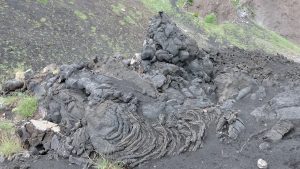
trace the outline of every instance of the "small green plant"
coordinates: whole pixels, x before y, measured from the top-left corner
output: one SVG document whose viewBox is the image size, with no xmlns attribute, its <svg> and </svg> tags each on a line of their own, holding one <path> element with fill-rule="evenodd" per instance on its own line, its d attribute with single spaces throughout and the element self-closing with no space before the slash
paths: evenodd
<svg viewBox="0 0 300 169">
<path fill-rule="evenodd" d="M 37 110 L 38 102 L 36 98 L 31 96 L 26 96 L 22 98 L 21 99 L 17 104 L 17 105 L 14 110 L 14 112 L 15 112 L 23 117 L 27 118 L 33 116 L 33 115 Z"/>
<path fill-rule="evenodd" d="M 217 22 L 217 18 L 216 14 L 212 13 L 211 13 L 207 15 L 206 15 L 204 19 L 205 23 L 214 24 L 218 23 Z"/>
<path fill-rule="evenodd" d="M 124 19 L 125 22 L 129 24 L 136 25 L 136 24 L 135 20 L 131 17 L 129 16 L 125 16 Z"/>
<path fill-rule="evenodd" d="M 240 2 L 240 0 L 231 0 L 231 2 L 234 6 L 238 7 L 236 6 L 239 6 Z"/>
<path fill-rule="evenodd" d="M 11 122 L 7 120 L 0 120 L 0 132 L 8 132 L 12 130 L 14 128 L 14 124 Z"/>
<path fill-rule="evenodd" d="M 194 1 L 192 0 L 187 0 L 187 2 L 189 5 L 193 5 Z"/>
<path fill-rule="evenodd" d="M 177 7 L 182 8 L 186 7 L 186 5 L 191 5 L 189 6 L 193 5 L 194 1 L 192 0 L 178 0 L 176 3 Z"/>
<path fill-rule="evenodd" d="M 0 104 L 2 104 L 6 106 L 11 106 L 17 103 L 19 98 L 16 96 L 9 96 L 7 97 L 0 97 Z"/>
<path fill-rule="evenodd" d="M 106 159 L 102 158 L 98 160 L 95 166 L 96 169 L 122 169 L 122 167 L 117 164 L 119 163 L 112 162 Z"/>
<path fill-rule="evenodd" d="M 118 15 L 121 15 L 121 13 L 126 11 L 126 8 L 123 4 L 119 3 L 115 5 L 111 5 L 112 9 L 113 12 Z"/>
<path fill-rule="evenodd" d="M 20 141 L 18 139 L 7 134 L 2 134 L 0 138 L 0 154 L 3 155 L 7 157 L 11 155 L 21 151 L 22 149 Z"/>
<path fill-rule="evenodd" d="M 97 28 L 95 26 L 91 26 L 91 31 L 92 33 L 96 33 Z"/>
<path fill-rule="evenodd" d="M 193 15 L 193 16 L 197 18 L 199 17 L 199 13 L 195 12 L 191 14 Z"/>
<path fill-rule="evenodd" d="M 87 15 L 80 11 L 76 10 L 74 13 L 77 17 L 83 20 L 84 20 L 88 19 Z"/>
<path fill-rule="evenodd" d="M 45 5 L 48 3 L 48 0 L 38 0 L 36 1 L 42 4 Z"/>
</svg>

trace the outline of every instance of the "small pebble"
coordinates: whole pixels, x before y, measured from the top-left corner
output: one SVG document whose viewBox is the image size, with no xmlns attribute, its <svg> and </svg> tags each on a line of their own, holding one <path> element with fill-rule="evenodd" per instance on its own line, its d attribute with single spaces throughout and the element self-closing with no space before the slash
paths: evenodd
<svg viewBox="0 0 300 169">
<path fill-rule="evenodd" d="M 268 168 L 268 164 L 265 160 L 261 159 L 258 159 L 257 164 L 258 168 L 263 169 L 267 169 Z"/>
<path fill-rule="evenodd" d="M 266 142 L 264 142 L 260 144 L 259 147 L 260 150 L 269 150 L 270 148 L 270 144 Z"/>
</svg>

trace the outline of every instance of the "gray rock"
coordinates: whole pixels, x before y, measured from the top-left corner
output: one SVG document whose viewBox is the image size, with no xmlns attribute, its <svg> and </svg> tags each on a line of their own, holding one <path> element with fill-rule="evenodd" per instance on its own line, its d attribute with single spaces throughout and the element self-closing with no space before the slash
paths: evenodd
<svg viewBox="0 0 300 169">
<path fill-rule="evenodd" d="M 0 163 L 3 163 L 5 160 L 4 156 L 0 155 Z"/>
<path fill-rule="evenodd" d="M 142 106 L 143 114 L 146 117 L 151 119 L 158 118 L 159 114 L 161 114 L 163 111 L 165 107 L 165 104 L 163 103 L 156 102 L 158 103 L 153 103 L 144 105 Z"/>
<path fill-rule="evenodd" d="M 286 120 L 282 120 L 278 122 L 264 135 L 263 139 L 267 141 L 275 142 L 281 140 L 285 134 L 289 132 L 294 127 L 293 123 L 289 122 L 291 121 Z"/>
<path fill-rule="evenodd" d="M 54 135 L 51 140 L 51 149 L 54 150 L 58 150 L 60 146 L 60 143 L 58 138 L 57 135 Z"/>
<path fill-rule="evenodd" d="M 259 145 L 259 149 L 263 151 L 264 150 L 269 150 L 271 148 L 269 143 L 268 142 L 264 142 Z"/>
<path fill-rule="evenodd" d="M 80 166 L 84 166 L 88 164 L 88 160 L 80 157 L 73 157 L 71 154 L 69 157 L 69 161 L 71 164 L 75 164 Z"/>
<path fill-rule="evenodd" d="M 280 93 L 274 97 L 266 104 L 262 106 L 257 108 L 251 112 L 251 115 L 255 116 L 256 118 L 265 119 L 300 119 L 300 112 L 299 114 L 300 108 L 300 89 L 298 88 L 297 88 L 293 90 L 289 90 L 285 92 Z"/>
<path fill-rule="evenodd" d="M 63 144 L 60 144 L 59 148 L 57 150 L 57 154 L 62 157 L 64 158 L 68 158 L 70 155 L 70 151 L 67 150 Z"/>
<path fill-rule="evenodd" d="M 211 75 L 213 72 L 213 68 L 214 70 L 213 64 L 209 58 L 209 56 L 208 58 L 207 56 L 203 58 L 203 64 L 202 62 L 203 67 L 203 71 L 204 70 L 206 74 Z"/>
<path fill-rule="evenodd" d="M 127 66 L 129 66 L 131 61 L 131 59 L 125 59 L 121 61 L 123 62 L 122 63 Z"/>
<path fill-rule="evenodd" d="M 267 169 L 268 168 L 268 164 L 265 160 L 261 159 L 258 159 L 257 163 L 257 167 L 260 169 Z"/>
<path fill-rule="evenodd" d="M 157 57 L 157 60 L 176 64 L 180 62 L 185 62 L 188 58 L 193 57 L 197 55 L 199 51 L 197 44 L 197 42 L 189 38 L 188 36 L 184 35 L 182 31 L 177 27 L 175 23 L 173 23 L 169 20 L 168 16 L 161 12 L 160 15 L 155 16 L 151 21 L 150 25 L 148 29 L 148 34 L 142 53 L 142 60 L 151 60 L 154 52 Z"/>
<path fill-rule="evenodd" d="M 144 47 L 141 57 L 142 60 L 152 60 L 153 56 L 154 58 L 155 53 L 155 49 L 154 49 L 150 46 L 148 45 Z"/>
<path fill-rule="evenodd" d="M 243 123 L 240 119 L 237 119 L 234 123 L 230 124 L 228 130 L 228 136 L 233 139 L 237 139 L 240 133 L 245 129 L 245 125 Z"/>
<path fill-rule="evenodd" d="M 247 95 L 251 92 L 251 87 L 245 87 L 247 88 L 243 88 L 243 89 L 239 91 L 238 96 L 237 95 L 236 100 L 240 100 L 241 99 Z"/>
<path fill-rule="evenodd" d="M 230 110 L 234 104 L 235 102 L 235 100 L 233 99 L 229 99 L 227 100 L 222 104 L 220 108 L 223 110 Z"/>
<path fill-rule="evenodd" d="M 192 98 L 195 96 L 188 90 L 190 89 L 184 88 L 183 87 L 182 92 L 187 98 Z"/>
<path fill-rule="evenodd" d="M 152 82 L 156 88 L 160 88 L 164 85 L 167 80 L 167 79 L 164 75 L 160 74 L 156 75 L 153 77 L 151 79 Z"/>
<path fill-rule="evenodd" d="M 24 82 L 16 79 L 11 79 L 13 80 L 9 80 L 5 82 L 2 88 L 5 92 L 9 92 L 14 91 L 18 89 L 20 89 L 24 86 Z"/>
<path fill-rule="evenodd" d="M 189 54 L 188 51 L 182 50 L 179 52 L 179 57 L 180 61 L 184 61 L 188 59 L 189 58 Z"/>
<path fill-rule="evenodd" d="M 168 61 L 172 59 L 173 57 L 174 56 L 167 51 L 163 50 L 159 49 L 161 50 L 157 50 L 155 54 L 158 60 L 161 61 Z"/>
</svg>

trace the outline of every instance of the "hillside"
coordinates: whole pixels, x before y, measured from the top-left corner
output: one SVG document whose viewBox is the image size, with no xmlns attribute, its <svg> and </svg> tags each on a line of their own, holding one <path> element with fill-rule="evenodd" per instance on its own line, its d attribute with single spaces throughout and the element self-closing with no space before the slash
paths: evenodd
<svg viewBox="0 0 300 169">
<path fill-rule="evenodd" d="M 100 0 L 0 0 L 0 169 L 154 169 L 300 169 L 300 143 L 300 47 L 297 41 L 297 22 L 292 19 L 298 16 L 296 1 L 285 1 L 269 0 L 263 1 L 247 0 Z M 273 16 L 272 10 L 278 10 Z"/>
</svg>

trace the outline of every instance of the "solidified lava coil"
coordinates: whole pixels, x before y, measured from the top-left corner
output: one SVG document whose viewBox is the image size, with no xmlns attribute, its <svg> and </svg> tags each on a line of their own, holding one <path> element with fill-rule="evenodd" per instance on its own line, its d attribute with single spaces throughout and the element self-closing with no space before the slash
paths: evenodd
<svg viewBox="0 0 300 169">
<path fill-rule="evenodd" d="M 87 156 L 94 151 L 114 160 L 121 161 L 132 167 L 151 159 L 157 159 L 169 155 L 174 155 L 189 151 L 195 151 L 201 147 L 206 127 L 217 116 L 218 112 L 213 106 L 208 95 L 213 92 L 214 86 L 210 84 L 213 71 L 213 63 L 201 53 L 195 41 L 186 36 L 164 13 L 160 13 L 151 20 L 141 57 L 137 58 L 134 64 L 129 68 L 122 64 L 115 58 L 95 58 L 93 63 L 74 64 L 61 66 L 59 75 L 48 75 L 42 79 L 32 78 L 28 83 L 28 88 L 39 96 L 42 109 L 46 112 L 45 119 L 63 126 L 62 135 L 54 137 L 60 145 L 49 147 L 63 156 Z M 24 129 L 23 132 L 31 132 Z M 44 149 L 50 149 L 44 145 Z"/>
</svg>

